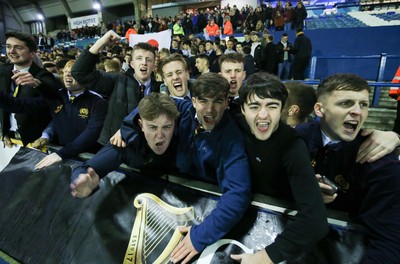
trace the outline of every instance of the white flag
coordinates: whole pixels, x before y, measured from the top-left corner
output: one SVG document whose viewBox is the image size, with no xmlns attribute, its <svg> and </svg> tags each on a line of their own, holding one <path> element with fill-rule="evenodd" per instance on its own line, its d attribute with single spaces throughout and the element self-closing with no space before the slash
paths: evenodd
<svg viewBox="0 0 400 264">
<path fill-rule="evenodd" d="M 167 30 L 155 33 L 139 34 L 131 34 L 129 38 L 129 46 L 133 46 L 138 43 L 141 42 L 147 42 L 152 45 L 158 47 L 159 50 L 163 48 L 167 48 L 169 51 L 171 43 L 171 38 L 172 34 L 170 29 Z"/>
</svg>

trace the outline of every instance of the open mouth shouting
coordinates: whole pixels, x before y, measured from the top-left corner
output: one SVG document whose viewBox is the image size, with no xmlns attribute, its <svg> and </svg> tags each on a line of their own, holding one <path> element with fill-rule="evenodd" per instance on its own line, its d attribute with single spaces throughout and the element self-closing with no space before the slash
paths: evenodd
<svg viewBox="0 0 400 264">
<path fill-rule="evenodd" d="M 148 68 L 146 67 L 140 67 L 140 71 L 143 75 L 147 75 L 148 72 Z"/>
<path fill-rule="evenodd" d="M 350 121 L 345 121 L 343 124 L 343 126 L 346 132 L 352 133 L 356 132 L 359 124 L 359 121 L 353 120 L 348 120 Z"/>
<path fill-rule="evenodd" d="M 73 84 L 73 79 L 71 78 L 65 78 L 64 82 L 66 86 L 72 86 Z"/>
<path fill-rule="evenodd" d="M 269 121 L 258 121 L 256 124 L 257 130 L 261 132 L 267 132 L 269 127 L 270 123 Z"/>
<path fill-rule="evenodd" d="M 179 91 L 183 91 L 182 82 L 175 82 L 173 85 L 176 90 Z"/>
</svg>

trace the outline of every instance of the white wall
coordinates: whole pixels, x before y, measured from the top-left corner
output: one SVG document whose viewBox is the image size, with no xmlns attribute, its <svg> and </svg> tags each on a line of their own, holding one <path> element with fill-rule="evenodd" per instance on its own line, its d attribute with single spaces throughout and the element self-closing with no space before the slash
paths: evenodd
<svg viewBox="0 0 400 264">
<path fill-rule="evenodd" d="M 240 9 L 244 6 L 248 5 L 254 7 L 254 8 L 257 7 L 257 0 L 239 0 L 241 1 L 235 0 L 221 0 L 221 6 L 222 8 L 228 5 L 228 3 L 230 7 L 234 7 L 232 6 L 235 5 Z"/>
</svg>

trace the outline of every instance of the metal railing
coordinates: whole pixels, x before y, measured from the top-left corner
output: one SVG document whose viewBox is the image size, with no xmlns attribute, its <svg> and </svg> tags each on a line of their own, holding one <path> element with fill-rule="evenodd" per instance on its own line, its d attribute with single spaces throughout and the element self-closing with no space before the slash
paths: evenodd
<svg viewBox="0 0 400 264">
<path fill-rule="evenodd" d="M 383 78 L 385 71 L 387 60 L 389 58 L 396 58 L 394 59 L 400 58 L 400 55 L 387 55 L 385 52 L 380 55 L 358 56 L 345 56 L 347 55 L 339 56 L 313 56 L 311 60 L 309 80 L 304 82 L 311 85 L 318 85 L 321 81 L 315 78 L 318 60 L 321 59 L 333 60 L 342 59 L 379 59 L 378 71 L 377 77 L 375 81 L 368 81 L 370 86 L 374 87 L 373 97 L 371 104 L 372 107 L 377 107 L 380 98 L 381 88 L 384 87 L 400 87 L 400 83 L 395 83 L 387 82 L 383 81 Z"/>
</svg>

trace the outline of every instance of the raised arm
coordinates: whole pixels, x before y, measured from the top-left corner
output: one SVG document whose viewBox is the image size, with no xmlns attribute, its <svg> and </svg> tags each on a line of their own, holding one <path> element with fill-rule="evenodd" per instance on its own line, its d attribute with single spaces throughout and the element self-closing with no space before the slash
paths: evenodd
<svg viewBox="0 0 400 264">
<path fill-rule="evenodd" d="M 95 69 L 95 66 L 99 58 L 99 54 L 105 46 L 113 45 L 119 40 L 119 36 L 111 30 L 108 32 L 99 39 L 94 44 L 89 50 L 85 50 L 78 58 L 76 62 L 72 68 L 72 75 L 76 81 L 87 88 L 95 91 L 104 95 L 109 96 L 113 90 L 118 75 L 116 74 L 106 73 Z"/>
</svg>

